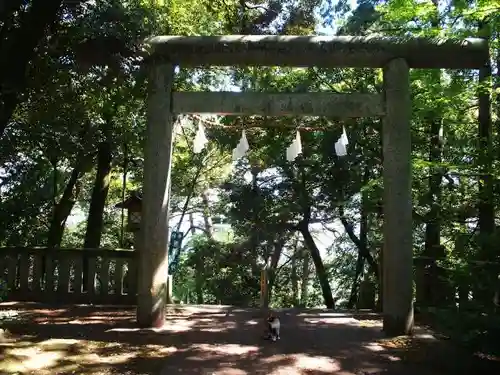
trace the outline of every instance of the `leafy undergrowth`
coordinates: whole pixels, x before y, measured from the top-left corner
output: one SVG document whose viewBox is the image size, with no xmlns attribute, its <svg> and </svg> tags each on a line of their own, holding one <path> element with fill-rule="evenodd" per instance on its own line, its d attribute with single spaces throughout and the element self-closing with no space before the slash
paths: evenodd
<svg viewBox="0 0 500 375">
<path fill-rule="evenodd" d="M 477 311 L 461 312 L 443 309 L 429 309 L 420 313 L 419 320 L 432 327 L 463 347 L 486 356 L 496 357 L 500 358 L 500 320 L 500 314 L 488 313 Z"/>
<path fill-rule="evenodd" d="M 500 338 L 500 322 L 498 316 L 488 316 L 484 314 L 466 313 L 459 314 L 455 312 L 434 310 L 431 312 L 419 313 L 416 317 L 417 328 L 414 336 L 402 336 L 380 339 L 378 344 L 400 359 L 415 366 L 424 365 L 441 374 L 466 374 L 471 373 L 494 374 L 500 374 L 500 356 L 498 339 L 495 341 L 495 335 Z M 359 316 L 360 327 L 382 326 L 381 320 L 375 320 L 367 316 Z"/>
<path fill-rule="evenodd" d="M 438 349 L 434 348 L 429 352 L 429 356 L 437 357 L 435 362 L 448 363 L 457 369 L 462 369 L 467 366 L 475 368 L 474 372 L 489 373 L 493 371 L 500 373 L 500 336 L 500 316 L 496 314 L 487 314 L 482 312 L 472 311 L 468 312 L 443 309 L 427 309 L 419 312 L 416 317 L 417 323 L 427 326 L 439 334 L 435 335 L 439 338 L 440 345 Z M 451 357 L 454 361 L 444 361 L 445 356 Z"/>
</svg>

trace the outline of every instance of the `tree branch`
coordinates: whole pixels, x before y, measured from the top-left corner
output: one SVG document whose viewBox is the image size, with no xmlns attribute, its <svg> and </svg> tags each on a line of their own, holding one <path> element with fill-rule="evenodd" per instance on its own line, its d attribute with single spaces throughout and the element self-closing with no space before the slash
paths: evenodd
<svg viewBox="0 0 500 375">
<path fill-rule="evenodd" d="M 351 240 L 355 245 L 362 256 L 366 259 L 369 264 L 370 268 L 373 273 L 377 278 L 379 277 L 378 266 L 376 262 L 371 254 L 367 248 L 356 235 L 351 224 L 347 220 L 344 213 L 344 209 L 342 205 L 339 205 L 339 211 L 340 219 L 343 225 L 346 232 Z"/>
</svg>

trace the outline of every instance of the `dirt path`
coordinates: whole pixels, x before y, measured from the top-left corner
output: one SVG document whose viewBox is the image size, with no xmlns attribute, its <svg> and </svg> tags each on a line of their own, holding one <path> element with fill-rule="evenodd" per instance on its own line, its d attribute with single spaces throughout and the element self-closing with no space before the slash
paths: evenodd
<svg viewBox="0 0 500 375">
<path fill-rule="evenodd" d="M 383 339 L 380 323 L 376 315 L 360 316 L 316 310 L 287 310 L 280 312 L 282 324 L 282 339 L 275 343 L 263 340 L 260 314 L 257 310 L 215 306 L 192 306 L 171 309 L 164 328 L 156 331 L 136 329 L 134 325 L 135 311 L 130 308 L 77 306 L 56 308 L 32 304 L 0 304 L 0 310 L 12 309 L 18 311 L 24 322 L 7 324 L 8 333 L 0 346 L 0 374 L 69 374 L 174 375 L 178 374 L 193 375 L 322 375 L 326 374 L 345 375 L 383 374 L 388 375 L 446 375 L 450 369 L 439 368 L 443 353 L 436 354 L 436 342 L 427 334 L 411 341 L 400 339 L 387 341 Z"/>
</svg>

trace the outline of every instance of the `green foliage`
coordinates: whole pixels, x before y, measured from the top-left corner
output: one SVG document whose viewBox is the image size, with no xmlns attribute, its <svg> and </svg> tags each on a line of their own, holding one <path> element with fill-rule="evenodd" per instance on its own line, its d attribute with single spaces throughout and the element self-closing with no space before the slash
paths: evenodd
<svg viewBox="0 0 500 375">
<path fill-rule="evenodd" d="M 189 252 L 185 253 L 174 275 L 174 295 L 178 300 L 187 302 L 244 306 L 257 306 L 259 298 L 259 281 L 260 269 L 256 267 L 255 260 L 251 252 L 246 252 L 235 249 L 233 244 L 227 244 L 200 237 L 194 237 L 191 242 Z"/>
</svg>

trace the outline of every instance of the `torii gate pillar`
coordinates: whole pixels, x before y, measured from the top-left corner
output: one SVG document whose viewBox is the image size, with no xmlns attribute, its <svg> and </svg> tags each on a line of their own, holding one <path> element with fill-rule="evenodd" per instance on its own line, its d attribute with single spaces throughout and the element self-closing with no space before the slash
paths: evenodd
<svg viewBox="0 0 500 375">
<path fill-rule="evenodd" d="M 141 227 L 139 235 L 138 293 L 137 314 L 137 322 L 142 327 L 160 327 L 164 324 L 165 308 L 167 302 L 168 272 L 169 218 L 169 201 L 171 178 L 171 166 L 173 143 L 172 89 L 174 74 L 174 65 L 162 63 L 153 63 L 150 67 L 147 108 L 147 123 L 145 151 L 142 215 Z"/>
</svg>

